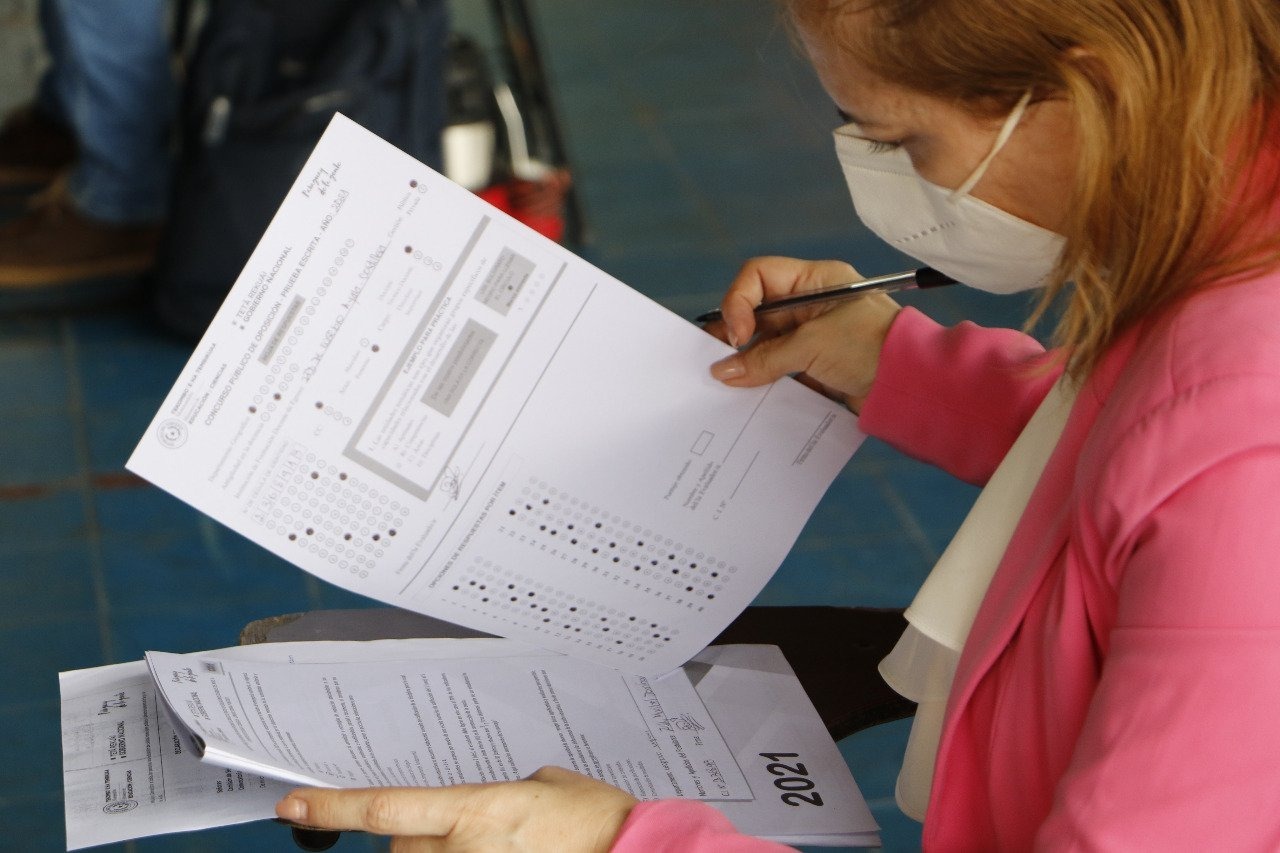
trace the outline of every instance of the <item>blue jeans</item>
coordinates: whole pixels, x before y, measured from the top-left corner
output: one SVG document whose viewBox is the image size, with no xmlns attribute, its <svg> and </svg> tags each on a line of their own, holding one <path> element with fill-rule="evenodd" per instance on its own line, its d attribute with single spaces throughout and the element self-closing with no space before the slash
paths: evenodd
<svg viewBox="0 0 1280 853">
<path fill-rule="evenodd" d="M 171 170 L 170 137 L 176 102 L 176 89 L 169 63 L 164 0 L 43 0 L 39 13 L 51 64 L 41 83 L 38 99 L 42 108 L 69 125 L 79 144 L 80 157 L 70 176 L 69 188 L 73 204 L 85 216 L 115 224 L 142 224 L 162 220 L 167 205 Z"/>
</svg>

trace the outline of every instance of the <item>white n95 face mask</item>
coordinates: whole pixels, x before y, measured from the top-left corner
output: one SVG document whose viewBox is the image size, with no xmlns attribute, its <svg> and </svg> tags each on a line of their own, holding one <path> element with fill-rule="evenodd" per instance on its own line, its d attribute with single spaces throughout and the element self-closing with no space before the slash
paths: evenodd
<svg viewBox="0 0 1280 853">
<path fill-rule="evenodd" d="M 835 131 L 836 151 L 859 218 L 875 234 L 894 247 L 966 285 L 993 293 L 1006 294 L 1047 286 L 1066 242 L 1062 236 L 968 195 L 1012 134 L 1030 99 L 1029 91 L 1009 115 L 989 153 L 959 189 L 949 190 L 924 180 L 915 170 L 907 153 L 901 149 L 877 150 L 877 144 L 860 137 L 858 126 L 850 124 Z"/>
</svg>

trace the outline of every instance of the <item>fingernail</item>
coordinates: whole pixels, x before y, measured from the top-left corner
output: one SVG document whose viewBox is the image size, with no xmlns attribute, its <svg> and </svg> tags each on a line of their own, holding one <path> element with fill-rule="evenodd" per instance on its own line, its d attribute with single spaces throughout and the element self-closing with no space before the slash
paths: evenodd
<svg viewBox="0 0 1280 853">
<path fill-rule="evenodd" d="M 727 334 L 728 342 L 732 347 L 737 348 L 739 344 L 737 335 L 732 329 L 728 329 Z"/>
<path fill-rule="evenodd" d="M 738 357 L 730 357 L 713 364 L 711 368 L 711 373 L 713 377 L 721 381 L 725 381 L 740 377 L 745 374 L 745 369 Z"/>
<path fill-rule="evenodd" d="M 276 813 L 280 818 L 296 822 L 304 822 L 307 818 L 308 809 L 305 801 L 301 799 L 290 796 L 277 803 L 276 808 Z"/>
</svg>

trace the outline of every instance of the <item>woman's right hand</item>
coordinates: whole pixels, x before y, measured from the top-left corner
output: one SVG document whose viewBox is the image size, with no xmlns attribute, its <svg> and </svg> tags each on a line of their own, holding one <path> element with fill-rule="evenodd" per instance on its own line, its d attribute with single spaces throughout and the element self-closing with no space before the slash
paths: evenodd
<svg viewBox="0 0 1280 853">
<path fill-rule="evenodd" d="M 761 386 L 790 373 L 857 412 L 869 392 L 877 370 L 880 352 L 889 328 L 901 307 L 886 294 L 873 294 L 827 304 L 780 311 L 758 317 L 752 312 L 762 301 L 853 282 L 862 278 L 851 265 L 838 261 L 810 261 L 774 256 L 753 258 L 743 265 L 721 302 L 722 322 L 708 330 L 736 346 L 747 344 L 740 352 L 711 366 L 712 376 L 734 387 Z"/>
</svg>

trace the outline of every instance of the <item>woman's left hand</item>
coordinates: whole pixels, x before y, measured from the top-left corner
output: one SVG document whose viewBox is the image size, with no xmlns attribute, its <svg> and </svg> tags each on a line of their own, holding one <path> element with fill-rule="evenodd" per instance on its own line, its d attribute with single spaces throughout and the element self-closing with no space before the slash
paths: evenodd
<svg viewBox="0 0 1280 853">
<path fill-rule="evenodd" d="M 412 851 L 497 851 L 508 850 L 547 851 L 607 851 L 637 800 L 622 790 L 560 767 L 544 767 L 523 781 L 424 788 L 304 789 L 293 791 L 275 806 L 279 818 L 308 827 L 338 830 L 359 830 L 394 837 L 391 849 L 400 853 Z"/>
</svg>

